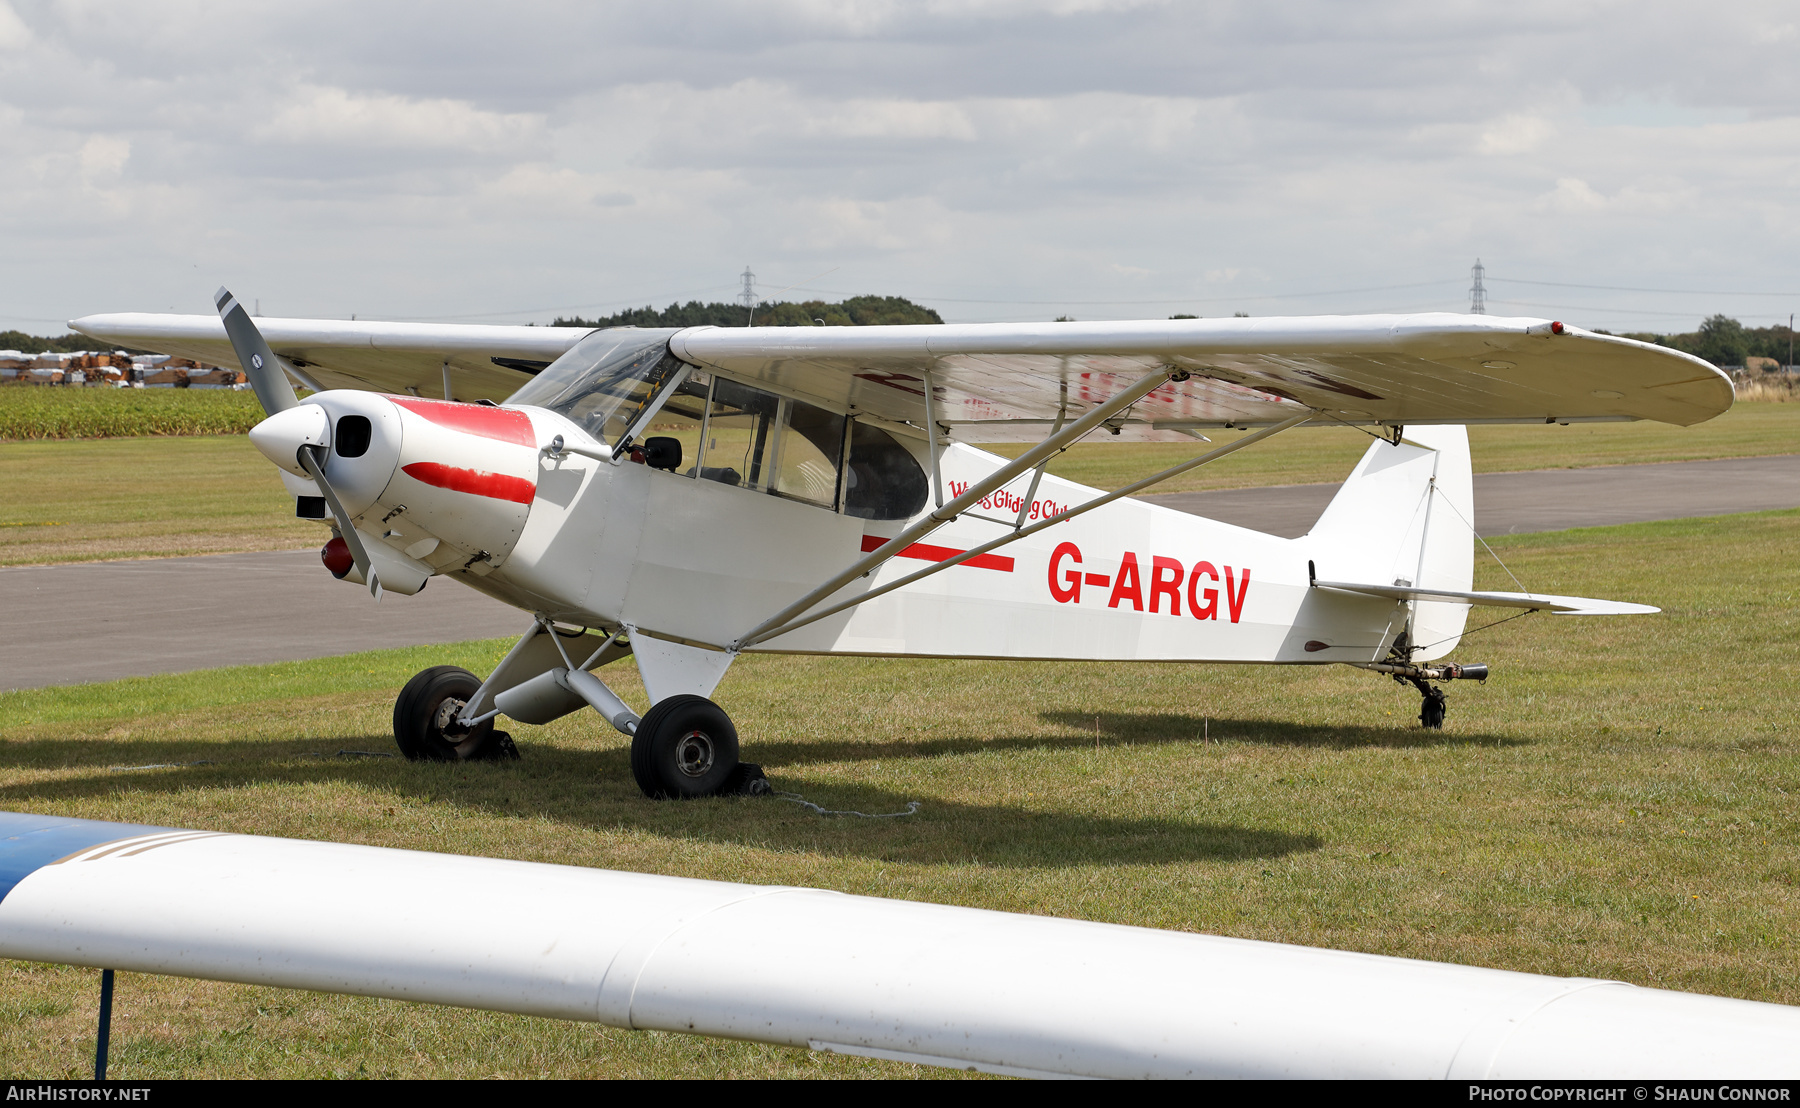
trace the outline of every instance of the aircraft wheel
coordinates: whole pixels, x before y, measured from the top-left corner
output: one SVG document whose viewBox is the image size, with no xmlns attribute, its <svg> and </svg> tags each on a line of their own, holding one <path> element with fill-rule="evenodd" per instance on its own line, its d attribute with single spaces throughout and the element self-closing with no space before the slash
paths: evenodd
<svg viewBox="0 0 1800 1108">
<path fill-rule="evenodd" d="M 731 720 L 719 706 L 702 696 L 686 694 L 667 698 L 651 708 L 638 725 L 632 742 L 631 763 L 634 778 L 646 797 L 679 799 L 713 795 L 733 780 L 738 761 L 738 737 Z"/>
<path fill-rule="evenodd" d="M 518 755 L 507 735 L 494 731 L 491 719 L 471 728 L 456 727 L 454 719 L 480 687 L 480 680 L 468 670 L 453 666 L 434 666 L 415 675 L 401 691 L 394 706 L 393 727 L 397 745 L 409 760 L 453 761 Z"/>
<path fill-rule="evenodd" d="M 1443 690 L 1432 686 L 1424 693 L 1419 720 L 1423 728 L 1431 729 L 1442 729 L 1447 711 L 1447 697 Z"/>
</svg>

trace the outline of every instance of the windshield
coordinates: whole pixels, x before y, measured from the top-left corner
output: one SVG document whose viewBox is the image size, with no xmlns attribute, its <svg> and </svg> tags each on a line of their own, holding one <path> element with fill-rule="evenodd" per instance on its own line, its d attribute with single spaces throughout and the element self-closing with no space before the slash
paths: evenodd
<svg viewBox="0 0 1800 1108">
<path fill-rule="evenodd" d="M 615 445 L 657 388 L 683 364 L 667 350 L 668 339 L 679 329 L 612 328 L 591 333 L 506 400 L 507 405 L 530 405 L 550 409 L 574 421 L 597 440 Z"/>
</svg>

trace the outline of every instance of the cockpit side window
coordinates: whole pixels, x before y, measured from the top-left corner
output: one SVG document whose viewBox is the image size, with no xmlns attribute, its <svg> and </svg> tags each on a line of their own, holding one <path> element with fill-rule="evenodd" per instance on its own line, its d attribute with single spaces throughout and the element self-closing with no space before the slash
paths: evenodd
<svg viewBox="0 0 1800 1108">
<path fill-rule="evenodd" d="M 772 394 L 721 378 L 715 378 L 705 425 L 703 451 L 699 457 L 699 478 L 762 491 L 769 487 L 772 467 L 779 441 L 781 399 Z"/>
<path fill-rule="evenodd" d="M 601 442 L 616 445 L 652 395 L 684 364 L 668 352 L 668 340 L 678 329 L 611 328 L 589 334 L 509 398 L 506 403 L 541 407 L 563 414 Z"/>
</svg>

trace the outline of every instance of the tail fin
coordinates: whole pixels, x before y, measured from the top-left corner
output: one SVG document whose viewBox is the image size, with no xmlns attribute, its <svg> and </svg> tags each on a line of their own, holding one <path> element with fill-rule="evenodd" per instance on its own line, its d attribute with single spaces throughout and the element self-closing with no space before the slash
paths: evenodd
<svg viewBox="0 0 1800 1108">
<path fill-rule="evenodd" d="M 1373 443 L 1303 542 L 1319 579 L 1470 591 L 1473 583 L 1473 506 L 1471 466 L 1466 428 L 1457 425 L 1408 428 L 1400 444 Z M 1468 604 L 1414 600 L 1406 631 L 1417 662 L 1442 657 L 1455 648 L 1466 625 Z"/>
</svg>

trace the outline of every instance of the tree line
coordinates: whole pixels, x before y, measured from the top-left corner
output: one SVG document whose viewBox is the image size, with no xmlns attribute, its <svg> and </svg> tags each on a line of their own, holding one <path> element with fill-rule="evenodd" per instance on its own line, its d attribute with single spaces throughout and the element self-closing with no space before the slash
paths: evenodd
<svg viewBox="0 0 1800 1108">
<path fill-rule="evenodd" d="M 718 326 L 725 327 L 766 326 L 813 326 L 822 321 L 827 326 L 938 324 L 944 323 L 938 312 L 900 297 L 867 295 L 848 298 L 838 304 L 815 300 L 796 302 L 772 302 L 755 305 L 754 311 L 739 303 L 704 303 L 671 304 L 661 312 L 649 305 L 594 319 L 558 317 L 552 326 L 603 328 L 617 326 L 664 327 Z"/>
<path fill-rule="evenodd" d="M 1782 365 L 1791 365 L 1794 350 L 1794 333 L 1787 324 L 1748 329 L 1740 321 L 1721 314 L 1715 314 L 1703 321 L 1695 332 L 1679 334 L 1626 333 L 1622 336 L 1687 352 L 1718 366 L 1747 366 L 1749 358 L 1769 358 Z"/>
</svg>

